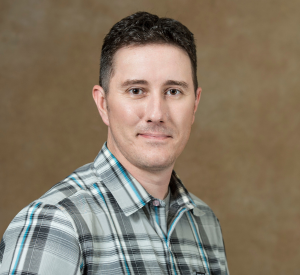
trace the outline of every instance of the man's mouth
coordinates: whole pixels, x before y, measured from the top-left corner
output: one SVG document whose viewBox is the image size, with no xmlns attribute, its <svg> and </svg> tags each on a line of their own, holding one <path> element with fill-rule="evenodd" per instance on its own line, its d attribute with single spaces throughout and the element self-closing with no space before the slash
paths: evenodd
<svg viewBox="0 0 300 275">
<path fill-rule="evenodd" d="M 160 133 L 145 132 L 143 133 L 138 133 L 138 136 L 141 136 L 143 138 L 155 140 L 165 140 L 169 138 L 171 138 L 171 136 L 166 134 Z"/>
</svg>

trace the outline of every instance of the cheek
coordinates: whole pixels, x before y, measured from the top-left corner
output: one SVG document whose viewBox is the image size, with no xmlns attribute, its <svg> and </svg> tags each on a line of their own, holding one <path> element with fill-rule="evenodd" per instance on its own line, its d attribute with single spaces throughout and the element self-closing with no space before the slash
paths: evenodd
<svg viewBox="0 0 300 275">
<path fill-rule="evenodd" d="M 181 132 L 182 135 L 185 135 L 185 131 L 188 129 L 190 129 L 193 121 L 193 106 L 190 106 L 190 104 L 187 106 L 178 106 L 178 108 L 174 109 L 173 108 L 174 112 L 173 111 L 172 116 L 173 120 Z"/>
<path fill-rule="evenodd" d="M 126 102 L 121 102 L 116 104 L 112 104 L 110 107 L 109 118 L 110 116 L 110 123 L 113 124 L 115 123 L 120 125 L 122 128 L 126 128 L 128 126 L 133 126 L 137 124 L 142 117 L 142 113 L 143 113 L 141 106 L 133 104 L 129 104 L 125 101 Z"/>
</svg>

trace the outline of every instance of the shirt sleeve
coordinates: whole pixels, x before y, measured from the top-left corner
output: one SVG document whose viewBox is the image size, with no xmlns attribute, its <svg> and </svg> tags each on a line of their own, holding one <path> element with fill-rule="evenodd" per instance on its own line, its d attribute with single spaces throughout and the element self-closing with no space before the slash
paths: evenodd
<svg viewBox="0 0 300 275">
<path fill-rule="evenodd" d="M 0 244 L 0 275 L 17 275 L 26 274 L 35 275 L 39 274 L 48 275 L 56 275 L 61 274 L 68 275 L 81 274 L 82 259 L 80 247 L 76 233 L 72 224 L 60 209 L 55 206 L 51 205 L 34 202 L 20 212 L 13 220 L 6 231 Z"/>
</svg>

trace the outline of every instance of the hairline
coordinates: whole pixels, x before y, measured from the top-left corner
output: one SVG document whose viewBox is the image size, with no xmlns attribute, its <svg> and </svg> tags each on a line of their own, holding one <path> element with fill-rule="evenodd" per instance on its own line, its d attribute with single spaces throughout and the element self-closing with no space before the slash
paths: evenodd
<svg viewBox="0 0 300 275">
<path fill-rule="evenodd" d="M 193 64 L 191 59 L 187 51 L 182 47 L 174 43 L 167 42 L 163 41 L 148 41 L 144 43 L 134 42 L 124 45 L 117 49 L 113 54 L 111 61 L 111 65 L 109 69 L 109 71 L 107 75 L 108 80 L 106 84 L 107 88 L 103 87 L 106 95 L 109 93 L 109 88 L 110 82 L 114 74 L 114 62 L 116 53 L 120 50 L 127 47 L 127 48 L 134 47 L 141 47 L 149 45 L 167 45 L 175 47 L 181 50 L 186 54 L 189 59 L 191 67 L 192 79 L 193 84 L 194 88 L 194 93 L 196 96 L 196 92 L 198 87 L 196 87 L 197 78 L 196 72 L 194 72 Z"/>
</svg>

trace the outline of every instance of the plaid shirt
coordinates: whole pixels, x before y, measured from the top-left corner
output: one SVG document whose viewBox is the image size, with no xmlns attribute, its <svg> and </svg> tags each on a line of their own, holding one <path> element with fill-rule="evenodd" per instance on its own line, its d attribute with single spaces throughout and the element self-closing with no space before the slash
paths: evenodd
<svg viewBox="0 0 300 275">
<path fill-rule="evenodd" d="M 171 194 L 168 217 L 166 219 L 165 206 L 163 201 L 153 198 L 125 169 L 110 152 L 105 144 L 93 163 L 88 164 L 78 169 L 61 182 L 56 185 L 41 197 L 22 210 L 13 220 L 4 235 L 0 245 L 0 275 L 6 275 L 10 274 L 21 275 L 53 274 L 57 275 L 80 274 L 173 274 L 215 274 L 222 275 L 229 274 L 220 226 L 218 220 L 210 208 L 199 199 L 187 191 L 174 171 L 170 181 L 170 190 Z"/>
</svg>

